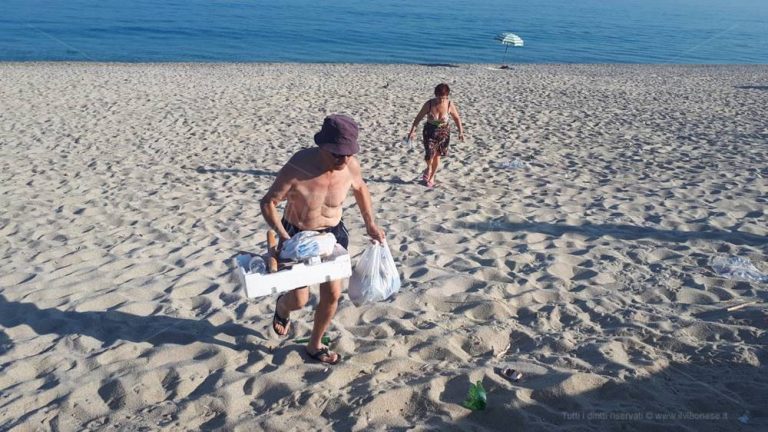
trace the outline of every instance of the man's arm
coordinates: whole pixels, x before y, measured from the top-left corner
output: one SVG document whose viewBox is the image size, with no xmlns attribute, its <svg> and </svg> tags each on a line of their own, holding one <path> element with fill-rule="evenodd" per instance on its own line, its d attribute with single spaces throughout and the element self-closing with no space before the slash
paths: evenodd
<svg viewBox="0 0 768 432">
<path fill-rule="evenodd" d="M 365 224 L 368 235 L 374 240 L 381 242 L 385 241 L 385 233 L 375 224 L 371 197 L 367 186 L 362 178 L 359 164 L 356 158 L 352 158 L 349 163 L 349 167 L 352 178 L 352 187 L 354 196 Z"/>
<path fill-rule="evenodd" d="M 269 226 L 276 231 L 279 237 L 284 240 L 290 239 L 290 236 L 282 225 L 280 216 L 277 210 L 277 203 L 285 200 L 295 180 L 289 161 L 278 173 L 274 182 L 268 191 L 260 201 L 260 206 L 263 217 Z"/>
</svg>

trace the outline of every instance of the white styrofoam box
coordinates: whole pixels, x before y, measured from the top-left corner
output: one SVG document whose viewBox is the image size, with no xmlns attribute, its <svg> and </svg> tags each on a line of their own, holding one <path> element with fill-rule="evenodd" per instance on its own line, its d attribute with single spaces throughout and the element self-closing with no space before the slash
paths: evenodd
<svg viewBox="0 0 768 432">
<path fill-rule="evenodd" d="M 260 297 L 291 290 L 301 287 L 342 279 L 349 278 L 352 272 L 350 255 L 342 246 L 337 244 L 331 255 L 313 263 L 296 263 L 289 269 L 281 270 L 275 273 L 249 273 L 248 264 L 253 256 L 246 254 L 241 254 L 234 258 L 236 268 L 235 272 L 248 298 Z"/>
</svg>

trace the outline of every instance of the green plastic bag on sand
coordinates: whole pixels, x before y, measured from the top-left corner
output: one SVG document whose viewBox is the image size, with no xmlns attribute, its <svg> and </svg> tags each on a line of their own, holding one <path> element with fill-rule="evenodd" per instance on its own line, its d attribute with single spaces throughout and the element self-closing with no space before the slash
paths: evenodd
<svg viewBox="0 0 768 432">
<path fill-rule="evenodd" d="M 471 385 L 467 395 L 467 399 L 463 403 L 464 407 L 474 411 L 483 410 L 486 408 L 487 403 L 487 399 L 486 392 L 482 385 L 481 381 L 479 381 L 475 384 Z"/>
</svg>

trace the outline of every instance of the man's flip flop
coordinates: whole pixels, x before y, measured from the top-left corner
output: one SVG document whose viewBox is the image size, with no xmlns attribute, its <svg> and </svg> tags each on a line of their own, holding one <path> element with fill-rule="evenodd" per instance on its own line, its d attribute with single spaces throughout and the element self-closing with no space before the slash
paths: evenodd
<svg viewBox="0 0 768 432">
<path fill-rule="evenodd" d="M 317 361 L 323 363 L 331 365 L 337 364 L 341 361 L 342 357 L 339 353 L 331 352 L 328 347 L 321 347 L 318 351 L 314 353 L 310 353 L 308 349 L 305 350 L 308 356 Z M 332 354 L 335 354 L 335 360 L 332 360 L 333 358 Z"/>
<path fill-rule="evenodd" d="M 290 318 L 283 318 L 279 316 L 277 309 L 278 309 L 277 305 L 280 299 L 284 295 L 280 295 L 277 299 L 275 306 L 275 310 L 273 318 L 272 328 L 278 336 L 286 336 L 290 329 Z M 284 333 L 280 333 L 277 328 L 278 323 L 283 327 Z"/>
</svg>

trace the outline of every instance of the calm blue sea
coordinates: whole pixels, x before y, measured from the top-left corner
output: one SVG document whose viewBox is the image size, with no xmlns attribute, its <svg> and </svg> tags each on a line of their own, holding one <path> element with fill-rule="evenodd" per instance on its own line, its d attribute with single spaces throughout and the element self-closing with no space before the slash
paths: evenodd
<svg viewBox="0 0 768 432">
<path fill-rule="evenodd" d="M 96 61 L 151 62 L 182 61 L 229 62 L 434 63 L 501 63 L 505 49 L 492 38 L 501 31 L 513 31 L 524 39 L 527 46 L 508 50 L 506 63 L 768 63 L 768 0 L 443 0 L 439 1 L 385 0 L 0 0 L 0 61 Z"/>
</svg>

